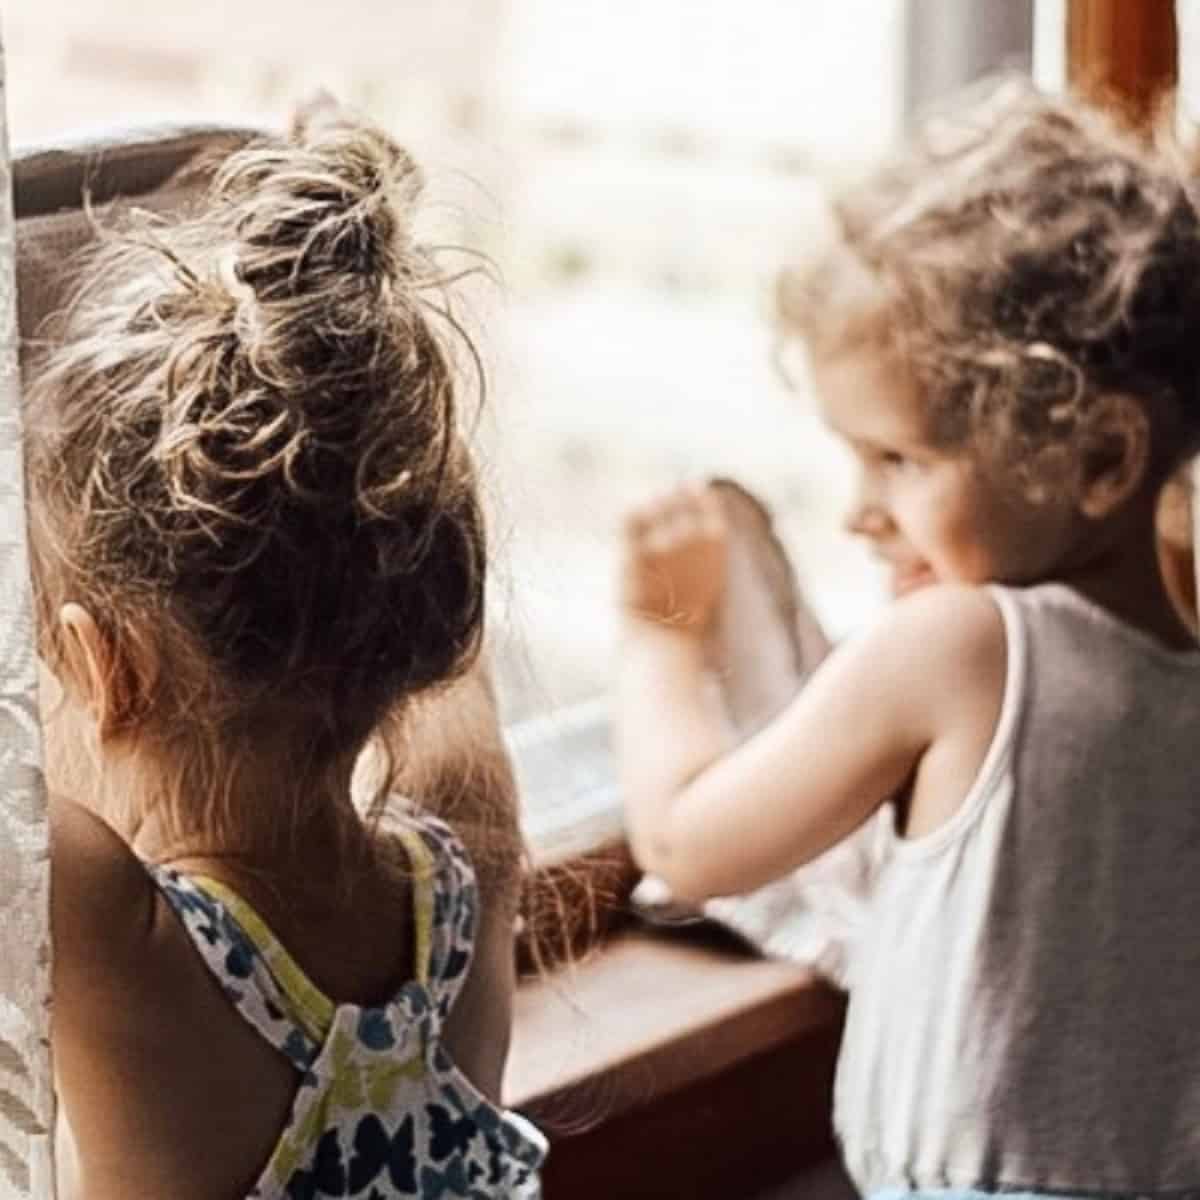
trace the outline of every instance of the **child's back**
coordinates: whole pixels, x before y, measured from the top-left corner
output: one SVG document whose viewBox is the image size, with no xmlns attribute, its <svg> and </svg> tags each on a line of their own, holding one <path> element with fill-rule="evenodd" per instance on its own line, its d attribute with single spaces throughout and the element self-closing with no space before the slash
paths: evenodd
<svg viewBox="0 0 1200 1200">
<path fill-rule="evenodd" d="M 48 765 L 71 802 L 55 802 L 55 1048 L 65 1197 L 229 1197 L 534 1195 L 544 1144 L 534 1129 L 497 1107 L 511 1002 L 516 833 L 512 789 L 479 674 L 445 695 L 443 719 L 400 729 L 414 695 L 467 669 L 477 653 L 482 618 L 484 535 L 470 464 L 455 423 L 456 373 L 436 324 L 449 316 L 428 253 L 412 241 L 407 206 L 420 188 L 413 164 L 376 130 L 322 117 L 293 143 L 256 146 L 229 159 L 202 214 L 116 241 L 98 260 L 31 392 L 29 414 L 34 562 L 46 657 L 63 688 L 48 722 Z M 404 758 L 382 784 L 408 783 L 416 799 L 452 800 L 475 849 L 502 864 L 478 882 L 462 840 L 448 825 L 394 800 L 380 819 L 363 820 L 351 798 L 351 776 L 366 739 L 379 729 Z"/>
<path fill-rule="evenodd" d="M 952 818 L 924 838 L 890 837 L 870 923 L 857 953 L 838 1081 L 837 1118 L 853 1177 L 867 1193 L 913 1178 L 924 1188 L 1003 1187 L 1050 1193 L 1082 1186 L 1133 1195 L 1152 1181 L 1163 1191 L 1194 1187 L 1200 1152 L 1200 1027 L 1193 1018 L 1200 999 L 1200 956 L 1188 948 L 1200 914 L 1200 879 L 1185 864 L 1200 841 L 1200 806 L 1196 802 L 1196 730 L 1200 728 L 1200 650 L 1171 651 L 1063 586 L 1051 585 L 996 592 L 1006 624 L 1008 659 L 1004 700 L 995 735 L 973 786 Z"/>
</svg>

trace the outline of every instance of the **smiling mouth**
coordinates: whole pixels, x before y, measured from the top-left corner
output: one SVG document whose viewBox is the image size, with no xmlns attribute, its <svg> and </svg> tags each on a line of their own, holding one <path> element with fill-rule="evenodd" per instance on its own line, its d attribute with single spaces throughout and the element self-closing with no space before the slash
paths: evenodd
<svg viewBox="0 0 1200 1200">
<path fill-rule="evenodd" d="M 916 564 L 891 564 L 891 572 L 890 585 L 893 597 L 898 598 L 937 582 L 935 572 L 927 563 Z"/>
</svg>

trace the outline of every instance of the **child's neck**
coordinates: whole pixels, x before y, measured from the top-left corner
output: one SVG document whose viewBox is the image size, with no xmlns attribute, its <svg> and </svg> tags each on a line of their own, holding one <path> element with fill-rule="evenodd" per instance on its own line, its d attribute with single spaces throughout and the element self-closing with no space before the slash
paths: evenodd
<svg viewBox="0 0 1200 1200">
<path fill-rule="evenodd" d="M 101 813 L 142 860 L 221 878 L 228 874 L 265 869 L 277 874 L 280 869 L 307 871 L 317 861 L 327 869 L 345 854 L 357 853 L 365 831 L 351 799 L 350 770 L 333 773 L 309 794 L 289 794 L 287 773 L 279 770 L 241 773 L 219 811 L 230 814 L 226 820 L 207 820 L 200 815 L 211 811 L 211 797 L 199 797 L 193 806 L 184 795 L 176 801 L 166 801 L 154 784 L 155 773 L 129 753 L 108 764 L 105 792 L 120 797 L 119 811 Z"/>
<path fill-rule="evenodd" d="M 1153 505 L 1145 505 L 1132 515 L 1111 536 L 1098 538 L 1095 543 L 1053 575 L 1054 580 L 1066 584 L 1125 623 L 1149 634 L 1170 649 L 1194 649 L 1197 641 L 1173 601 L 1162 576 L 1155 537 Z"/>
</svg>

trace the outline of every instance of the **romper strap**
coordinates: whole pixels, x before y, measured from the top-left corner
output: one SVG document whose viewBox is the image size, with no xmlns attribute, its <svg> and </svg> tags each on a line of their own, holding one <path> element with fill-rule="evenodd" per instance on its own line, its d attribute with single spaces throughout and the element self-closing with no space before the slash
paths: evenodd
<svg viewBox="0 0 1200 1200">
<path fill-rule="evenodd" d="M 219 881 L 207 876 L 192 876 L 192 882 L 209 897 L 218 901 L 233 919 L 260 955 L 294 1019 L 312 1039 L 323 1042 L 332 1027 L 336 1006 L 311 980 L 253 907 L 231 888 Z"/>
<path fill-rule="evenodd" d="M 147 869 L 182 923 L 205 963 L 243 1017 L 272 1045 L 302 1070 L 308 1070 L 316 1060 L 334 1024 L 338 1006 L 315 985 L 253 907 L 230 887 L 208 876 L 186 875 L 162 866 L 147 864 Z M 465 980 L 471 962 L 477 916 L 477 887 L 464 845 L 444 822 L 422 814 L 396 821 L 389 830 L 404 848 L 411 864 L 415 947 L 413 977 L 427 992 L 438 1022 L 446 1017 Z"/>
<path fill-rule="evenodd" d="M 428 985 L 430 976 L 437 872 L 438 867 L 432 850 L 416 828 L 406 825 L 395 829 L 393 833 L 404 848 L 410 862 L 413 910 L 413 923 L 415 943 L 414 960 L 415 979 L 423 985 Z"/>
<path fill-rule="evenodd" d="M 399 837 L 407 849 L 414 868 L 414 911 L 418 952 L 418 970 L 425 965 L 424 982 L 440 1019 L 446 1018 L 467 977 L 474 950 L 478 918 L 478 886 L 465 844 L 446 822 L 425 813 L 415 813 L 402 820 L 388 821 L 388 831 Z"/>
<path fill-rule="evenodd" d="M 335 1005 L 311 981 L 250 905 L 225 885 L 208 878 L 187 876 L 163 866 L 147 865 L 150 874 L 184 926 L 199 954 L 242 1017 L 300 1070 L 307 1071 L 318 1056 L 333 1023 Z"/>
</svg>

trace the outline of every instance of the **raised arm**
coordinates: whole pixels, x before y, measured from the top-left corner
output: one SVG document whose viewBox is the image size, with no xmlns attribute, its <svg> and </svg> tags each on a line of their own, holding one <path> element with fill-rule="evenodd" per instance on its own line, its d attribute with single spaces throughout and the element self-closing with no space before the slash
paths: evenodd
<svg viewBox="0 0 1200 1200">
<path fill-rule="evenodd" d="M 482 654 L 465 676 L 416 703 L 393 747 L 400 770 L 397 787 L 427 810 L 447 820 L 467 845 L 477 874 L 482 900 L 470 973 L 447 1022 L 446 1035 L 456 1062 L 479 1089 L 498 1103 L 510 1039 L 515 975 L 515 930 L 521 887 L 524 856 L 515 776 L 499 723 L 495 696 L 486 659 Z"/>
<path fill-rule="evenodd" d="M 691 900 L 750 890 L 802 864 L 845 836 L 917 773 L 929 753 L 965 732 L 994 727 L 1003 687 L 1005 634 L 997 607 L 985 591 L 963 588 L 932 588 L 895 605 L 874 628 L 833 652 L 787 711 L 751 740 L 736 749 L 705 665 L 701 637 L 721 592 L 725 535 L 719 508 L 704 490 L 689 489 L 634 517 L 627 531 L 624 576 L 624 643 L 620 668 L 618 750 L 631 841 L 640 865 L 665 879 L 677 895 Z"/>
<path fill-rule="evenodd" d="M 464 676 L 413 700 L 398 719 L 390 720 L 380 733 L 392 756 L 394 789 L 452 825 L 468 846 L 486 898 L 493 889 L 504 895 L 506 904 L 519 881 L 523 853 L 516 782 L 510 757 L 502 734 L 488 660 L 482 653 Z M 355 783 L 369 796 L 378 768 L 379 745 L 369 746 Z"/>
</svg>

